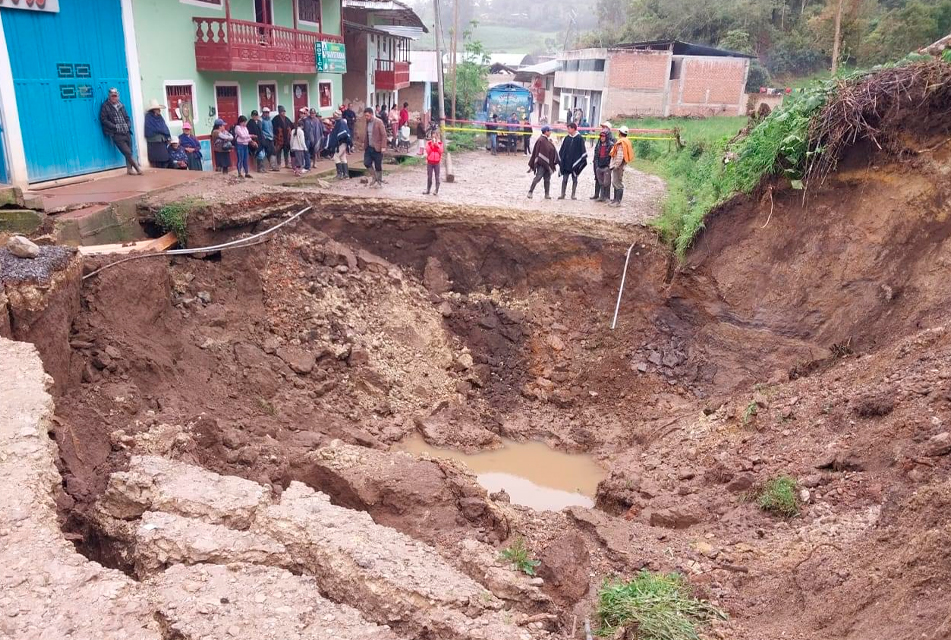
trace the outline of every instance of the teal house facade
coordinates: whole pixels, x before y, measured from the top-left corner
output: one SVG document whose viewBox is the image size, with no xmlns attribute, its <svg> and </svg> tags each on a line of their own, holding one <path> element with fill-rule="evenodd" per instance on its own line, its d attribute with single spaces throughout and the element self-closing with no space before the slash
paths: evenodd
<svg viewBox="0 0 951 640">
<path fill-rule="evenodd" d="M 154 99 L 166 106 L 165 116 L 173 135 L 180 132 L 184 123 L 189 122 L 200 139 L 207 137 L 217 117 L 232 125 L 238 117 L 267 106 L 276 113 L 278 106 L 284 106 L 292 117 L 302 107 L 315 108 L 322 116 L 329 116 L 342 101 L 342 78 L 347 66 L 341 23 L 340 0 L 164 0 L 160 2 L 134 2 L 133 11 L 142 104 L 147 105 Z"/>
</svg>

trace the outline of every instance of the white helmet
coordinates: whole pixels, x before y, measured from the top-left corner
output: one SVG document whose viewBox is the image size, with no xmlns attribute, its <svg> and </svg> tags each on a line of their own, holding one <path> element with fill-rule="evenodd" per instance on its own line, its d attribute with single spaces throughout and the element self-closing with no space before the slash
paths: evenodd
<svg viewBox="0 0 951 640">
<path fill-rule="evenodd" d="M 628 134 L 629 130 L 627 126 L 621 126 L 619 129 L 619 133 L 626 135 Z"/>
</svg>

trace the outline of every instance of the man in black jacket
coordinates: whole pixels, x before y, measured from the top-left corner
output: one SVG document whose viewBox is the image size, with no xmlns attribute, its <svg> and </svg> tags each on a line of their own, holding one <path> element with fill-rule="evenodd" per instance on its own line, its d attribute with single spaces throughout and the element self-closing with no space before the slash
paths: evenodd
<svg viewBox="0 0 951 640">
<path fill-rule="evenodd" d="M 610 122 L 604 121 L 601 125 L 601 130 L 599 134 L 599 139 L 595 146 L 593 163 L 595 175 L 595 194 L 589 199 L 604 202 L 609 201 L 611 180 L 610 173 L 610 151 L 615 142 Z"/>
<path fill-rule="evenodd" d="M 559 163 L 559 157 L 554 145 L 550 138 L 552 129 L 546 125 L 541 128 L 542 135 L 535 144 L 529 163 L 529 170 L 535 172 L 535 176 L 530 187 L 527 198 L 532 198 L 534 189 L 540 181 L 544 180 L 545 199 L 550 199 L 550 186 L 552 173 Z"/>
<path fill-rule="evenodd" d="M 576 122 L 568 123 L 569 134 L 562 142 L 559 153 L 559 160 L 562 178 L 561 194 L 558 199 L 563 200 L 566 196 L 567 184 L 570 176 L 572 182 L 571 200 L 575 200 L 579 174 L 585 167 L 587 163 L 587 153 L 584 139 L 578 132 Z"/>
<path fill-rule="evenodd" d="M 100 110 L 99 118 L 103 132 L 106 136 L 110 138 L 126 160 L 127 173 L 131 175 L 142 175 L 142 170 L 132 154 L 131 139 L 132 129 L 131 120 L 124 106 L 119 99 L 119 94 L 117 88 L 110 88 L 107 100 L 102 103 Z"/>
<path fill-rule="evenodd" d="M 258 157 L 258 151 L 263 143 L 264 139 L 259 112 L 256 110 L 251 110 L 251 118 L 246 125 L 249 133 L 253 139 L 249 149 L 251 156 L 256 162 L 257 173 L 264 173 L 264 159 Z"/>
</svg>

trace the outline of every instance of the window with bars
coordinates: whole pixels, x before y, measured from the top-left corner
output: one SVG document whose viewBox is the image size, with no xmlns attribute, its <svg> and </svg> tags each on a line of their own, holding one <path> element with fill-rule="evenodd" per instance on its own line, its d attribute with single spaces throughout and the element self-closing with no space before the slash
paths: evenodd
<svg viewBox="0 0 951 640">
<path fill-rule="evenodd" d="M 167 112 L 169 120 L 189 122 L 194 125 L 194 106 L 192 85 L 166 85 Z"/>
<path fill-rule="evenodd" d="M 298 0 L 298 15 L 299 21 L 315 24 L 319 26 L 321 21 L 321 9 L 320 0 Z"/>
</svg>

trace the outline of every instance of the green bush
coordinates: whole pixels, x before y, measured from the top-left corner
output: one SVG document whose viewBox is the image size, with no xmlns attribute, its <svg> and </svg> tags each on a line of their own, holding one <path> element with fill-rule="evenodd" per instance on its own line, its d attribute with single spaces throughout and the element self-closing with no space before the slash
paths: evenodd
<svg viewBox="0 0 951 640">
<path fill-rule="evenodd" d="M 522 572 L 530 576 L 536 576 L 536 569 L 541 562 L 531 557 L 531 552 L 528 548 L 523 538 L 517 537 L 511 546 L 501 551 L 500 556 L 503 560 L 511 564 L 514 569 Z"/>
<path fill-rule="evenodd" d="M 797 492 L 797 482 L 793 477 L 784 475 L 770 480 L 758 494 L 757 501 L 758 506 L 765 511 L 787 518 L 791 518 L 799 515 L 800 504 Z"/>
<path fill-rule="evenodd" d="M 726 619 L 726 614 L 708 602 L 692 597 L 684 578 L 677 573 L 665 574 L 642 570 L 631 581 L 607 581 L 598 593 L 597 617 L 599 622 L 599 636 L 613 636 L 617 630 L 630 627 L 636 629 L 634 637 L 640 640 L 698 640 L 697 627 L 715 618 Z"/>
<path fill-rule="evenodd" d="M 204 204 L 202 200 L 194 198 L 189 198 L 164 205 L 156 214 L 155 219 L 157 224 L 165 233 L 174 232 L 178 239 L 180 246 L 185 247 L 187 243 L 187 221 L 190 213 Z"/>
</svg>

